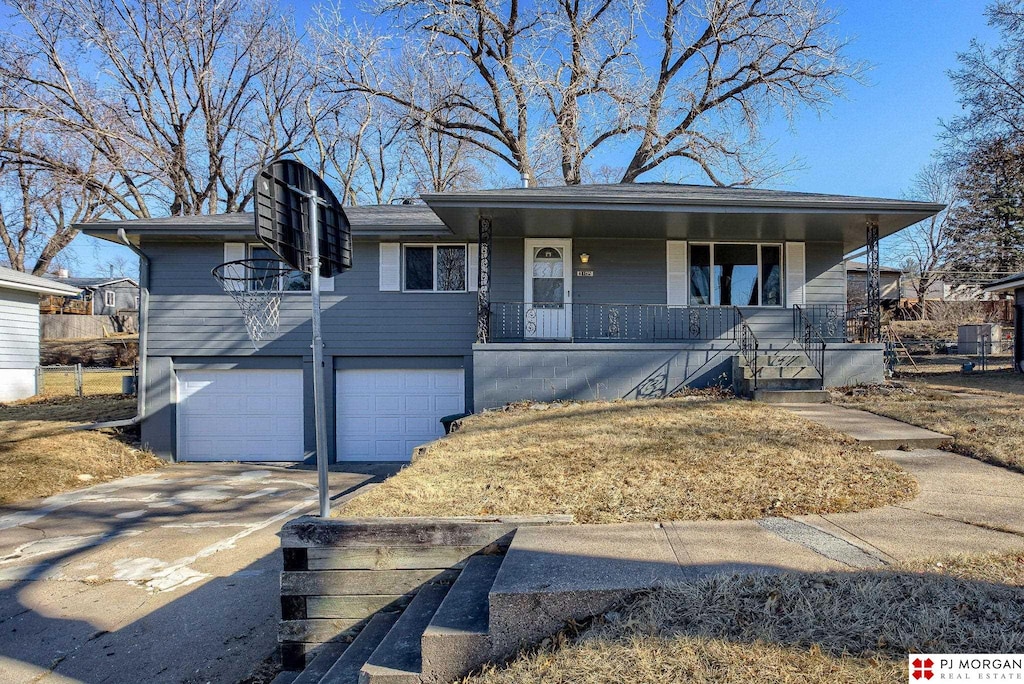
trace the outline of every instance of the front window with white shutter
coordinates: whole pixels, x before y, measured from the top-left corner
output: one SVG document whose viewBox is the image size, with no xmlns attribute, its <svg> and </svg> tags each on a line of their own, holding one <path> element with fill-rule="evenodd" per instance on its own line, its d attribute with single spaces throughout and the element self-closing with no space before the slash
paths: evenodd
<svg viewBox="0 0 1024 684">
<path fill-rule="evenodd" d="M 782 245 L 773 243 L 689 243 L 688 273 L 689 302 L 690 306 L 782 306 Z"/>
</svg>

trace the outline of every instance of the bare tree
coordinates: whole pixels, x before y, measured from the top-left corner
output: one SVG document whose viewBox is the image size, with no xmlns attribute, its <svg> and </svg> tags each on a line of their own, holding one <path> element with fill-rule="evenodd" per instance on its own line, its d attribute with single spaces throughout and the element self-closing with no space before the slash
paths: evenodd
<svg viewBox="0 0 1024 684">
<path fill-rule="evenodd" d="M 750 184 L 771 176 L 778 170 L 765 157 L 760 137 L 761 124 L 772 111 L 779 110 L 789 116 L 801 105 L 819 110 L 841 93 L 844 81 L 860 74 L 865 65 L 848 61 L 843 54 L 846 43 L 831 34 L 837 13 L 822 0 L 705 0 L 696 7 L 686 0 L 663 0 L 661 15 L 648 20 L 658 20 L 660 49 L 654 69 L 645 64 L 645 86 L 639 94 L 643 109 L 638 142 L 621 180 L 630 183 L 645 173 L 677 158 L 693 163 L 715 184 L 726 184 L 729 177 L 734 184 Z"/>
<path fill-rule="evenodd" d="M 0 153 L 0 240 L 5 248 L 6 262 L 13 268 L 38 274 L 45 273 L 55 258 L 77 235 L 71 224 L 97 217 L 103 210 L 95 185 L 83 181 L 85 177 L 103 179 L 96 155 L 77 148 L 73 141 L 47 149 L 55 144 L 46 136 L 38 135 L 23 117 L 0 113 L 0 145 L 13 146 L 29 151 L 35 156 L 46 156 L 61 162 L 53 168 L 41 168 L 19 157 Z"/>
<path fill-rule="evenodd" d="M 718 184 L 748 184 L 770 177 L 780 170 L 761 137 L 762 124 L 773 111 L 790 115 L 800 107 L 824 108 L 864 66 L 844 58 L 845 43 L 833 35 L 836 13 L 822 0 L 668 0 L 641 2 L 626 0 L 571 0 L 523 5 L 517 0 L 377 0 L 376 11 L 404 29 L 401 37 L 362 33 L 354 40 L 340 77 L 346 88 L 397 104 L 449 137 L 468 142 L 515 171 L 535 178 L 542 172 L 540 159 L 550 147 L 556 149 L 562 182 L 573 184 L 590 175 L 585 166 L 599 151 L 626 148 L 629 159 L 619 180 L 630 183 L 656 168 L 681 162 Z M 444 63 L 449 73 L 443 97 L 428 102 L 413 96 L 392 77 L 391 67 L 413 40 L 416 53 Z"/>
<path fill-rule="evenodd" d="M 404 46 L 401 59 L 387 61 L 380 37 L 349 29 L 338 31 L 347 22 L 339 6 L 318 7 L 308 29 L 312 44 L 310 70 L 318 75 L 318 86 L 307 107 L 313 126 L 313 145 L 308 152 L 314 165 L 340 185 L 347 202 L 388 202 L 413 196 L 421 191 L 442 191 L 468 187 L 478 182 L 480 167 L 486 165 L 479 151 L 465 139 L 442 134 L 431 118 L 436 115 L 448 120 L 445 98 L 451 87 L 450 74 L 439 64 L 423 58 L 413 45 Z M 402 101 L 378 96 L 365 89 L 350 87 L 353 81 L 367 84 L 387 82 L 394 92 L 401 94 Z M 419 103 L 414 108 L 405 102 Z"/>
<path fill-rule="evenodd" d="M 893 249 L 906 271 L 911 273 L 918 305 L 917 312 L 922 319 L 928 319 L 927 295 L 936 282 L 942 282 L 942 269 L 949 262 L 958 243 L 958 225 L 952 220 L 959 202 L 955 172 L 938 160 L 929 163 L 915 175 L 910 194 L 917 200 L 946 204 L 947 208 L 935 215 L 902 231 L 895 236 Z"/>
<path fill-rule="evenodd" d="M 78 165 L 68 169 L 65 160 L 42 151 L 7 145 L 0 151 L 53 173 L 83 176 L 83 182 L 102 196 L 103 204 L 117 217 L 147 217 L 155 213 L 190 214 L 241 210 L 251 199 L 251 176 L 263 162 L 301 148 L 307 137 L 302 113 L 305 73 L 300 67 L 298 36 L 272 3 L 240 0 L 196 0 L 192 2 L 147 2 L 132 0 L 9 0 L 16 22 L 0 35 L 7 48 L 0 58 L 0 77 L 11 90 L 0 111 L 32 121 L 37 131 L 60 141 L 73 140 L 96 156 L 105 176 L 94 177 Z"/>
</svg>

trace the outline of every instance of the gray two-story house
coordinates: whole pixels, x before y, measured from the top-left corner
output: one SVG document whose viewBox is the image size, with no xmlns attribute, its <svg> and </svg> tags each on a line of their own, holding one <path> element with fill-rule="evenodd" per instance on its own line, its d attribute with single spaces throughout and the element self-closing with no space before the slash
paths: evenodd
<svg viewBox="0 0 1024 684">
<path fill-rule="evenodd" d="M 323 322 L 326 368 L 312 368 L 309 294 L 292 290 L 282 293 L 280 330 L 254 350 L 237 308 L 210 273 L 221 262 L 268 255 L 255 236 L 251 213 L 98 223 L 79 226 L 89 235 L 132 244 L 142 258 L 143 439 L 156 453 L 180 460 L 304 460 L 313 451 L 312 373 L 324 372 L 332 460 L 408 460 L 413 447 L 440 435 L 440 417 L 522 401 L 611 399 L 665 396 L 685 386 L 765 384 L 782 379 L 820 387 L 882 381 L 883 346 L 848 343 L 844 254 L 867 247 L 877 267 L 877 240 L 941 211 L 942 205 L 896 200 L 667 184 L 636 184 L 490 190 L 424 195 L 421 204 L 347 208 L 354 239 L 353 269 L 323 283 Z"/>
</svg>

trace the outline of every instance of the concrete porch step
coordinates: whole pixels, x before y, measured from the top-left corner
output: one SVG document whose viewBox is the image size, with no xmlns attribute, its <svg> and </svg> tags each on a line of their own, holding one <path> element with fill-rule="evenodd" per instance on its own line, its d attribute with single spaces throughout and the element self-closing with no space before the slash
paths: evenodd
<svg viewBox="0 0 1024 684">
<path fill-rule="evenodd" d="M 489 606 L 488 597 L 503 561 L 503 556 L 478 556 L 471 558 L 431 619 L 423 635 L 421 644 L 422 660 L 422 681 L 426 684 L 443 684 L 454 681 L 489 662 L 492 648 L 489 632 Z"/>
<path fill-rule="evenodd" d="M 812 391 L 817 390 L 823 390 L 821 377 L 807 378 L 782 378 L 764 377 L 758 376 L 756 391 L 808 390 Z M 745 377 L 742 381 L 743 389 L 747 396 L 751 396 L 755 390 L 753 380 Z"/>
<path fill-rule="evenodd" d="M 811 366 L 810 360 L 804 352 L 782 351 L 770 353 L 759 353 L 756 357 L 756 361 L 759 368 L 771 367 L 776 366 L 782 367 L 789 366 Z M 750 366 L 747 360 L 741 353 L 738 357 L 740 366 L 745 367 Z"/>
<path fill-rule="evenodd" d="M 757 370 L 757 377 L 760 379 L 805 379 L 820 380 L 821 376 L 815 368 L 810 366 L 759 366 Z M 742 366 L 743 378 L 749 378 L 753 376 L 749 366 Z"/>
<path fill-rule="evenodd" d="M 446 582 L 431 582 L 420 588 L 416 595 L 362 667 L 359 676 L 359 684 L 420 684 L 422 668 L 421 640 L 425 630 L 450 589 L 450 584 Z"/>
<path fill-rule="evenodd" d="M 829 403 L 830 397 L 827 391 L 820 389 L 759 389 L 752 392 L 752 398 L 763 403 L 778 404 L 820 404 Z"/>
<path fill-rule="evenodd" d="M 319 684 L 358 684 L 361 669 L 394 625 L 400 614 L 396 612 L 381 612 L 374 615 L 342 654 L 319 680 Z"/>
</svg>

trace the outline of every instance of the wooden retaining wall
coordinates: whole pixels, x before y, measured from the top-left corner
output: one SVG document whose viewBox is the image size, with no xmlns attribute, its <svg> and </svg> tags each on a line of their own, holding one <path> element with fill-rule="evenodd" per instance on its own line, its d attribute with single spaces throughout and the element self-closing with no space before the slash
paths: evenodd
<svg viewBox="0 0 1024 684">
<path fill-rule="evenodd" d="M 351 639 L 375 612 L 403 607 L 423 584 L 436 579 L 455 578 L 470 556 L 481 554 L 504 554 L 516 529 L 524 525 L 572 523 L 572 516 L 528 516 L 496 518 L 400 518 L 328 519 L 302 517 L 290 522 L 282 530 L 283 571 L 281 578 L 281 617 L 279 638 L 284 669 L 302 669 L 309 655 L 325 642 Z"/>
</svg>

